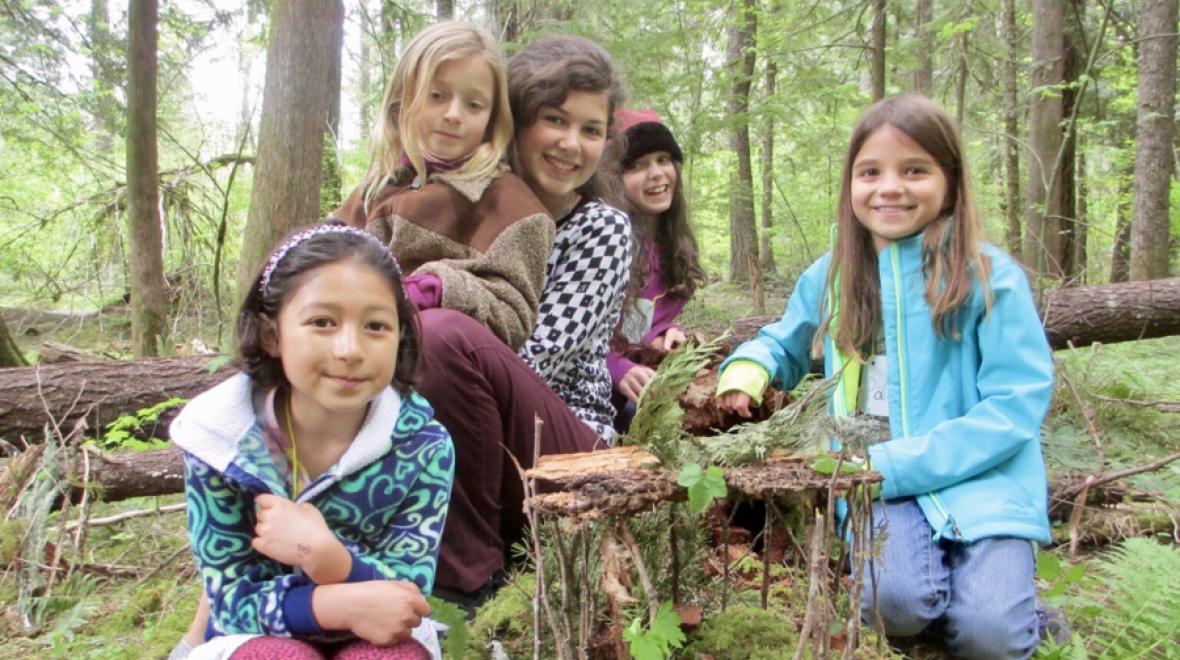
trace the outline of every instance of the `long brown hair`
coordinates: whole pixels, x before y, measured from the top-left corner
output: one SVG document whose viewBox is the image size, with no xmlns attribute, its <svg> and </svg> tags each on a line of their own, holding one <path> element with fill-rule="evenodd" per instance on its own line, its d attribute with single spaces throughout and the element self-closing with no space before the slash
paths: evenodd
<svg viewBox="0 0 1180 660">
<path fill-rule="evenodd" d="M 837 237 L 828 274 L 828 291 L 838 288 L 838 310 L 832 310 L 830 306 L 812 349 L 822 346 L 822 336 L 830 334 L 838 350 L 861 362 L 872 350 L 882 320 L 877 255 L 870 232 L 855 217 L 850 193 L 854 161 L 868 137 L 883 126 L 891 126 L 911 138 L 937 162 L 946 180 L 946 196 L 941 214 L 925 228 L 922 241 L 922 266 L 925 279 L 925 296 L 936 336 L 958 338 L 956 319 L 958 308 L 970 299 L 976 278 L 982 287 L 986 306 L 990 309 L 991 293 L 987 283 L 990 264 L 980 250 L 980 221 L 972 194 L 961 141 L 956 125 L 941 107 L 922 95 L 908 94 L 880 100 L 864 112 L 853 129 L 844 165 L 837 214 Z M 837 326 L 833 332 L 831 326 L 833 311 L 838 311 Z"/>
<path fill-rule="evenodd" d="M 626 101 L 627 95 L 620 72 L 610 55 L 599 45 L 585 38 L 566 35 L 545 37 L 534 41 L 510 58 L 508 66 L 508 94 L 517 134 L 535 123 L 542 107 L 560 108 L 571 92 L 604 93 L 608 102 L 607 137 L 612 136 L 615 111 Z M 609 139 L 598 166 L 588 181 L 576 190 L 583 198 L 599 198 L 614 206 L 622 208 L 621 179 L 617 170 L 621 153 L 619 140 Z"/>
<path fill-rule="evenodd" d="M 670 207 L 647 223 L 636 219 L 642 217 L 633 203 L 628 202 L 628 209 L 639 245 L 644 246 L 653 241 L 657 247 L 661 268 L 661 279 L 669 294 L 684 299 L 691 298 L 696 288 L 705 282 L 706 275 L 699 261 L 699 250 L 689 216 L 681 164 L 673 161 L 677 176 Z M 635 257 L 628 294 L 628 301 L 636 298 L 646 286 L 651 265 L 643 252 Z"/>
</svg>

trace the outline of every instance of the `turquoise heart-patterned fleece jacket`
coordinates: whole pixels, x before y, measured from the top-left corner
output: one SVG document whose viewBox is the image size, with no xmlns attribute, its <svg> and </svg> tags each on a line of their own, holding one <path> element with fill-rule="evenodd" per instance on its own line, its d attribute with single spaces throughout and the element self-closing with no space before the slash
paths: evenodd
<svg viewBox="0 0 1180 660">
<path fill-rule="evenodd" d="M 263 438 L 265 392 L 258 391 L 247 376 L 240 373 L 192 400 L 170 426 L 171 440 L 185 451 L 187 512 L 191 544 L 212 609 L 208 638 L 224 634 L 245 634 L 306 637 L 324 634 L 312 614 L 311 599 L 315 584 L 298 570 L 254 551 L 255 497 L 265 492 L 289 498 L 286 458 L 273 459 Z M 388 579 L 414 582 L 425 595 L 431 592 L 452 482 L 455 455 L 449 434 L 433 417 L 432 407 L 416 393 L 404 398 L 388 387 L 374 401 L 358 434 L 339 461 L 307 486 L 296 501 L 313 503 L 353 558 L 348 582 Z"/>
</svg>

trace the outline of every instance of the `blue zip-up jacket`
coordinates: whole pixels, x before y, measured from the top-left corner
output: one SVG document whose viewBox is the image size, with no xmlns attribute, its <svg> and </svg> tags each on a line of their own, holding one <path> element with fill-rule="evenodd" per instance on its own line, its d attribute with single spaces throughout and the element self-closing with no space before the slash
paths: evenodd
<svg viewBox="0 0 1180 660">
<path fill-rule="evenodd" d="M 170 437 L 185 453 L 187 509 L 191 544 L 212 609 L 207 638 L 230 634 L 316 637 L 325 633 L 313 617 L 311 602 L 315 583 L 300 571 L 253 550 L 255 498 L 264 492 L 289 497 L 286 465 L 276 465 L 264 442 L 259 393 L 245 374 L 238 374 L 193 399 L 170 425 Z M 352 557 L 351 570 L 345 581 L 402 580 L 414 582 L 425 595 L 431 591 L 453 478 L 454 452 L 450 435 L 433 417 L 432 407 L 416 392 L 404 398 L 388 386 L 373 402 L 356 437 L 337 463 L 307 485 L 295 502 L 312 502 Z"/>
<path fill-rule="evenodd" d="M 961 338 L 937 337 L 924 296 L 925 280 L 921 266 L 921 234 L 893 243 L 878 255 L 887 364 L 890 438 L 868 448 L 873 468 L 883 474 L 882 498 L 915 497 L 938 538 L 969 542 L 997 535 L 1050 542 L 1047 512 L 1047 481 L 1040 443 L 1040 429 L 1051 400 L 1053 384 L 1052 357 L 1022 268 L 995 246 L 981 245 L 991 267 L 989 283 L 994 299 L 990 314 L 985 311 L 983 289 L 977 282 L 972 297 L 961 306 L 956 319 Z M 761 329 L 756 338 L 742 344 L 722 365 L 723 370 L 732 360 L 750 360 L 764 367 L 778 385 L 789 391 L 809 372 L 811 341 L 820 324 L 831 255 L 827 253 L 802 274 L 781 320 Z M 824 337 L 824 373 L 830 377 L 834 370 L 832 338 Z"/>
</svg>

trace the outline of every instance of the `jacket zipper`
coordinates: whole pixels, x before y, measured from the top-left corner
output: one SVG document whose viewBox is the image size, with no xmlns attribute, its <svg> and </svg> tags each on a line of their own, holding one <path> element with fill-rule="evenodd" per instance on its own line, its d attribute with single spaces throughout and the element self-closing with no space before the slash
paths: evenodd
<svg viewBox="0 0 1180 660">
<path fill-rule="evenodd" d="M 890 246 L 891 268 L 892 266 L 896 313 L 898 370 L 900 389 L 900 403 L 903 433 L 907 438 L 910 434 L 908 411 L 908 374 L 905 350 L 905 343 L 904 298 L 902 294 L 902 283 L 900 262 L 898 245 L 895 243 Z M 928 494 L 935 506 L 950 525 L 952 533 L 957 540 L 961 540 L 962 536 L 955 522 L 945 507 L 937 493 L 932 492 Z"/>
</svg>

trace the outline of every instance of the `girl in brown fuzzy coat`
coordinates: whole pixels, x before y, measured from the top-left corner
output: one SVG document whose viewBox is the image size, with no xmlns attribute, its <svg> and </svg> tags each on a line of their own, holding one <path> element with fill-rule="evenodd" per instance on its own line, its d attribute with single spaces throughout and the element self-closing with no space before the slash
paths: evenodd
<svg viewBox="0 0 1180 660">
<path fill-rule="evenodd" d="M 553 220 L 523 180 L 508 171 L 502 160 L 514 134 L 507 94 L 505 66 L 498 44 L 486 30 L 450 20 L 424 29 L 409 43 L 387 87 L 382 104 L 383 112 L 373 131 L 371 165 L 362 183 L 332 215 L 356 227 L 367 229 L 388 244 L 406 271 L 406 292 L 420 309 L 442 307 L 459 311 L 485 325 L 514 350 L 521 347 L 534 325 L 555 230 Z"/>
</svg>

